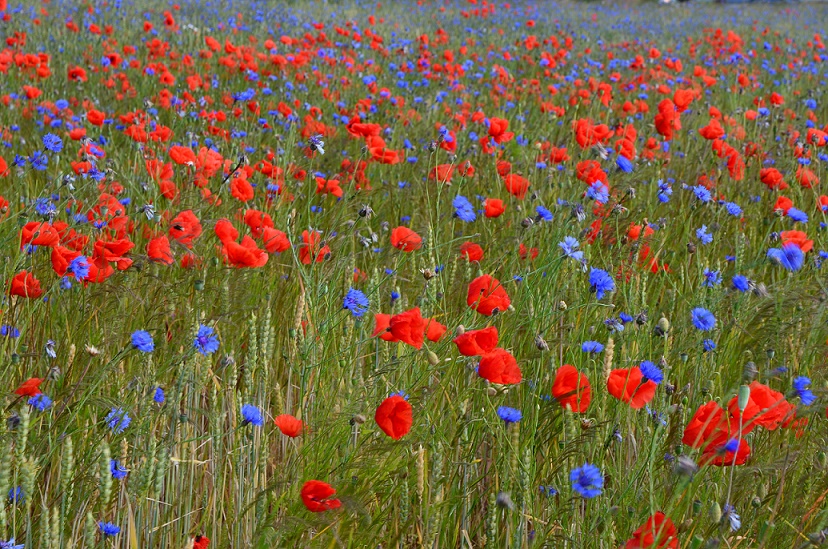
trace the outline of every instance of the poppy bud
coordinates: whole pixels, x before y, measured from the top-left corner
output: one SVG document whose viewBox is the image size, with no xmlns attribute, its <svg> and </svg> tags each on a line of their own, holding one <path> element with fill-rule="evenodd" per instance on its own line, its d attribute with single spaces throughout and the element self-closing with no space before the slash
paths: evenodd
<svg viewBox="0 0 828 549">
<path fill-rule="evenodd" d="M 20 356 L 16 353 L 12 353 L 11 358 L 11 363 L 17 365 L 15 364 L 19 364 L 20 360 Z"/>
<path fill-rule="evenodd" d="M 677 529 L 678 532 L 684 532 L 690 530 L 692 527 L 693 523 L 692 519 L 687 519 L 678 526 Z"/>
<path fill-rule="evenodd" d="M 817 455 L 817 461 L 820 467 L 825 468 L 828 463 L 828 457 L 827 457 L 825 452 L 824 451 L 820 451 Z"/>
<path fill-rule="evenodd" d="M 698 514 L 701 512 L 702 502 L 699 500 L 694 500 L 692 505 L 693 513 L 694 514 Z"/>
<path fill-rule="evenodd" d="M 715 524 L 717 524 L 721 521 L 722 517 L 722 510 L 720 505 L 718 502 L 714 502 L 711 506 L 709 510 L 709 517 L 711 521 Z"/>
<path fill-rule="evenodd" d="M 464 326 L 462 325 L 458 325 L 455 332 L 456 336 L 460 336 L 464 334 L 465 332 L 466 331 Z"/>
<path fill-rule="evenodd" d="M 534 223 L 534 220 L 530 217 L 528 217 L 523 219 L 521 223 L 522 227 L 527 228 L 531 227 Z"/>
<path fill-rule="evenodd" d="M 758 496 L 754 496 L 751 501 L 751 505 L 752 507 L 757 508 L 761 507 L 761 500 Z"/>
<path fill-rule="evenodd" d="M 767 488 L 765 484 L 763 483 L 759 483 L 757 487 L 757 495 L 762 499 L 767 496 Z"/>
<path fill-rule="evenodd" d="M 695 253 L 697 249 L 695 244 L 691 242 L 688 242 L 687 246 L 687 250 L 689 254 L 693 254 Z"/>
<path fill-rule="evenodd" d="M 440 362 L 440 360 L 438 356 L 434 352 L 429 350 L 427 353 L 428 360 L 429 364 L 433 366 L 437 366 Z"/>
<path fill-rule="evenodd" d="M 366 420 L 365 416 L 361 414 L 356 414 L 350 421 L 352 425 L 355 424 L 359 424 L 359 425 L 363 424 Z"/>
<path fill-rule="evenodd" d="M 738 405 L 740 412 L 744 412 L 748 404 L 750 397 L 750 387 L 747 385 L 741 385 L 739 389 L 738 396 Z"/>
<path fill-rule="evenodd" d="M 491 397 L 493 397 L 497 395 L 498 393 L 497 389 L 495 387 L 489 386 L 487 389 L 487 395 Z"/>
</svg>

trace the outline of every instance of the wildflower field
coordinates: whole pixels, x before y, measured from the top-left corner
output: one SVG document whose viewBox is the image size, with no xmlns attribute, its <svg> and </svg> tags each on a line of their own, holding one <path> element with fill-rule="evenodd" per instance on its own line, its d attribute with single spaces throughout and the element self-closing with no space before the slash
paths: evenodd
<svg viewBox="0 0 828 549">
<path fill-rule="evenodd" d="M 828 5 L 741 6 L 462 1 L 329 2 L 0 1 L 0 356 L 4 394 L 0 440 L 0 548 L 545 547 L 586 548 L 807 548 L 828 541 L 828 309 L 828 148 L 828 51 L 822 43 Z"/>
</svg>

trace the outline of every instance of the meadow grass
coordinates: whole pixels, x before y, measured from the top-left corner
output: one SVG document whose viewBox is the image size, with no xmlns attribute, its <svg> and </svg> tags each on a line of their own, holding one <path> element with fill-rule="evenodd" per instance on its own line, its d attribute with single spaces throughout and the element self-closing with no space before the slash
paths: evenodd
<svg viewBox="0 0 828 549">
<path fill-rule="evenodd" d="M 8 43 L 8 53 L 48 53 L 51 77 L 38 79 L 13 61 L 2 76 L 0 122 L 9 172 L 0 185 L 8 204 L 0 229 L 4 288 L 21 269 L 38 276 L 44 297 L 33 299 L 5 294 L 1 324 L 19 329 L 20 337 L 0 337 L 7 421 L 0 424 L 0 536 L 31 548 L 96 547 L 188 547 L 194 535 L 206 535 L 215 547 L 619 547 L 657 510 L 672 518 L 682 547 L 803 547 L 822 544 L 828 531 L 825 390 L 828 331 L 826 280 L 818 252 L 827 248 L 820 190 L 798 184 L 796 140 L 804 142 L 809 111 L 817 128 L 825 126 L 824 53 L 806 44 L 825 26 L 825 8 L 815 6 L 722 8 L 543 4 L 498 8 L 486 18 L 464 15 L 483 3 L 228 3 L 183 2 L 172 13 L 179 31 L 163 24 L 167 4 L 112 2 L 87 12 L 85 3 L 54 2 L 39 8 L 12 5 L 0 31 L 4 39 L 25 31 L 25 43 Z M 713 399 L 724 407 L 754 378 L 784 394 L 807 424 L 746 434 L 752 452 L 744 466 L 695 468 L 701 453 L 680 441 L 697 407 Z M 116 180 L 130 220 L 131 267 L 91 284 L 55 275 L 49 250 L 20 247 L 21 229 L 30 221 L 59 220 L 91 238 L 83 253 L 114 231 L 72 218 L 94 206 Z M 213 227 L 224 217 L 248 235 L 241 218 L 247 208 L 265 211 L 293 245 L 257 269 L 226 265 Z M 168 200 L 144 166 L 151 155 L 168 162 L 169 145 L 204 146 L 208 137 L 228 164 L 206 184 L 221 204 L 206 200 L 192 181 L 194 168 L 177 164 L 171 177 L 180 194 Z M 660 140 L 651 158 L 637 157 L 631 174 L 576 143 L 572 123 L 581 119 L 636 127 L 639 153 L 650 136 Z M 500 344 L 517 358 L 524 381 L 511 386 L 490 384 L 476 373 L 478 358 L 461 356 L 452 340 L 456 332 L 496 325 Z M 445 336 L 421 349 L 372 337 L 375 313 L 400 313 L 414 307 L 449 328 Z M 637 410 L 607 393 L 607 375 L 648 360 L 660 365 L 665 377 L 646 408 Z M 736 181 L 697 130 L 708 124 L 711 105 L 734 120 L 728 141 L 741 151 L 754 142 L 765 156 L 745 156 L 744 177 Z M 149 258 L 146 243 L 169 230 L 172 216 L 191 209 L 205 229 L 190 249 L 172 239 L 173 266 Z M 592 403 L 583 415 L 564 410 L 551 395 L 556 369 L 571 363 L 592 383 Z M 667 151 L 652 122 L 659 102 L 680 87 L 699 90 Z M 267 160 L 285 170 L 279 195 L 268 197 L 266 176 L 254 173 L 255 197 L 244 204 L 230 194 L 232 168 Z M 417 162 L 379 163 L 339 118 L 356 114 L 382 126 L 387 145 Z M 474 62 L 457 78 L 440 75 L 421 87 L 398 87 L 397 80 L 419 81 L 420 34 L 431 37 L 432 63 L 444 63 L 443 50 Z M 512 299 L 508 309 L 486 318 L 467 305 L 467 285 L 482 273 L 496 277 Z M 373 419 L 378 404 L 397 390 L 407 393 L 414 425 L 399 441 L 386 436 Z M 805 230 L 814 243 L 801 270 L 790 272 L 766 257 L 782 230 Z M 597 159 L 609 177 L 611 215 L 596 214 L 575 166 L 584 159 Z M 137 110 L 174 133 L 171 141 L 138 143 L 116 127 L 119 115 Z M 104 181 L 72 172 L 83 142 L 67 138 L 69 127 L 84 127 L 107 156 L 96 161 Z M 578 239 L 589 267 L 607 270 L 616 290 L 598 300 L 580 263 L 565 256 L 558 244 L 568 236 Z M 506 120 L 517 137 L 485 155 L 469 131 L 486 136 L 486 126 L 469 118 L 477 110 Z M 307 511 L 298 492 L 310 478 L 332 484 L 343 507 L 320 514 Z M 466 223 L 453 214 L 457 194 L 483 208 L 477 197 L 503 198 L 507 212 Z M 585 463 L 597 465 L 604 478 L 603 494 L 587 500 L 573 491 L 569 472 Z M 314 105 L 331 131 L 322 154 L 308 155 L 303 118 Z M 32 157 L 48 131 L 64 139 L 44 170 L 13 165 L 12 156 Z M 301 263 L 301 233 L 319 228 L 331 256 L 311 265 Z M 40 377 L 53 406 L 41 412 L 12 392 L 30 377 Z M 390 229 L 405 224 L 424 237 L 422 249 L 407 253 L 390 246 Z M 531 183 L 525 199 L 510 196 L 497 169 L 503 159 Z M 612 102 L 568 100 L 592 78 L 612 85 Z M 715 196 L 741 205 L 740 216 L 698 199 L 691 188 L 705 175 Z M 642 74 L 650 112 L 635 117 L 620 108 L 644 90 L 623 88 L 624 83 Z M 180 99 L 194 73 L 216 84 L 191 91 L 195 102 L 164 106 L 162 88 Z M 640 70 L 621 63 L 608 68 L 607 51 L 629 62 L 656 46 L 665 56 Z M 316 193 L 315 171 L 330 177 L 342 171 L 342 198 Z M 539 167 L 537 142 L 566 148 L 571 160 Z M 203 356 L 193 345 L 199 325 L 214 327 L 219 351 Z M 283 436 L 271 420 L 292 413 L 308 427 L 299 438 Z M 459 168 L 469 161 L 475 175 L 430 181 L 427 174 L 443 163 Z M 791 188 L 770 191 L 759 179 L 769 157 Z M 362 318 L 342 307 L 349 288 L 362 290 L 371 304 Z M 801 406 L 791 381 L 799 375 L 811 378 L 818 403 Z M 810 217 L 805 225 L 773 211 L 780 192 Z M 751 121 L 744 113 L 775 91 L 786 103 Z M 342 158 L 365 163 L 371 191 L 341 170 Z M 710 333 L 693 328 L 691 309 L 706 307 L 718 320 Z M 255 88 L 260 114 L 222 96 Z M 744 60 L 735 59 L 714 28 L 739 34 Z M 538 64 L 541 51 L 570 50 L 549 74 Z M 156 348 L 144 354 L 130 344 L 135 330 L 149 331 Z M 361 81 L 368 74 L 406 105 L 400 109 Z M 651 69 L 667 57 L 682 59 L 684 69 L 664 77 Z M 441 148 L 437 126 L 457 130 L 456 155 Z M 107 425 L 112 409 L 124 410 L 132 420 L 121 433 Z M 460 257 L 459 246 L 480 243 L 486 255 L 477 263 Z M 264 412 L 264 426 L 246 423 L 240 409 L 250 403 Z M 735 273 L 765 286 L 745 293 L 730 288 Z M 637 259 L 645 242 L 663 269 L 655 273 Z M 363 32 L 361 44 L 334 32 L 350 21 Z M 94 127 L 83 115 L 95 107 L 116 122 Z M 658 227 L 646 240 L 628 237 L 631 223 Z M 306 64 L 276 65 L 271 55 L 298 56 L 314 54 Z M 825 179 L 819 147 L 809 144 L 812 172 Z M 521 410 L 520 422 L 507 424 L 497 414 L 499 405 Z M 228 121 L 211 123 L 188 112 L 226 111 Z M 223 48 L 210 58 L 198 57 L 209 35 Z M 75 65 L 87 69 L 88 82 L 72 82 L 65 75 Z M 612 331 L 605 322 L 623 312 L 637 318 Z M 78 119 L 51 110 L 58 99 L 67 99 Z M 126 65 L 106 67 L 100 56 L 119 51 Z M 722 272 L 722 284 L 705 288 L 705 269 Z M 704 88 L 694 64 L 716 75 L 716 83 Z M 557 38 L 527 52 L 527 35 Z M 300 118 L 268 114 L 283 100 Z M 225 51 L 225 42 L 250 48 L 250 59 Z M 660 202 L 658 181 L 672 181 L 672 198 Z M 159 61 L 176 78 L 172 86 L 159 83 Z M 52 200 L 56 215 L 38 214 L 37 199 Z M 730 503 L 742 519 L 737 530 L 722 511 Z M 115 523 L 121 533 L 104 538 L 98 522 Z M 176 263 L 190 251 L 199 263 L 189 270 Z M 714 240 L 703 246 L 695 234 L 705 224 Z M 603 353 L 582 352 L 586 340 L 602 342 Z M 540 109 L 547 100 L 566 110 L 560 117 Z M 603 230 L 588 244 L 590 224 L 600 217 Z M 111 37 L 89 32 L 92 24 L 114 27 Z M 226 140 L 209 132 L 210 124 L 235 133 Z M 147 45 L 155 38 L 169 46 L 156 56 Z M 36 86 L 43 95 L 26 100 L 23 85 Z M 366 27 L 385 40 L 371 50 Z M 555 214 L 550 222 L 535 214 L 540 204 Z M 237 67 L 256 60 L 258 78 Z M 112 459 L 129 473 L 113 479 Z M 570 213 L 574 203 L 584 204 L 583 220 Z M 750 75 L 749 87 L 736 86 L 739 73 Z M 223 55 L 236 60 L 232 69 L 217 63 Z M 323 21 L 327 41 L 309 23 Z M 522 260 L 519 245 L 538 254 Z M 56 357 L 43 351 L 53 339 Z"/>
</svg>

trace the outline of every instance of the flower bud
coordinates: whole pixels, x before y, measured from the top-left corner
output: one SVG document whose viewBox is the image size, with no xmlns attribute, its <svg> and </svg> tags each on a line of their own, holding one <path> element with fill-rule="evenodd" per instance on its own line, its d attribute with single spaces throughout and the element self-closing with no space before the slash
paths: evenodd
<svg viewBox="0 0 828 549">
<path fill-rule="evenodd" d="M 750 395 L 750 387 L 746 385 L 742 385 L 739 389 L 738 396 L 738 405 L 740 412 L 744 412 L 746 408 L 749 401 Z"/>
</svg>

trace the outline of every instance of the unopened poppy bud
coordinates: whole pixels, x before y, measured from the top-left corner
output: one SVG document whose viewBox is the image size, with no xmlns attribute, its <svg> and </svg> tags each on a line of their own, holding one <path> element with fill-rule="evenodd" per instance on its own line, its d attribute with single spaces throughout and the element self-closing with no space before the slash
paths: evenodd
<svg viewBox="0 0 828 549">
<path fill-rule="evenodd" d="M 494 387 L 491 386 L 487 388 L 487 392 L 488 396 L 493 397 L 497 395 L 498 393 L 497 389 Z"/>
<path fill-rule="evenodd" d="M 455 331 L 456 336 L 459 336 L 464 334 L 465 332 L 466 331 L 464 326 L 462 325 L 458 325 Z"/>
<path fill-rule="evenodd" d="M 527 228 L 531 227 L 534 223 L 534 219 L 530 218 L 532 217 L 526 217 L 528 218 L 524 218 L 521 222 L 522 227 Z"/>
<path fill-rule="evenodd" d="M 699 514 L 701 511 L 702 506 L 702 502 L 699 500 L 694 500 L 692 504 L 693 514 Z"/>
<path fill-rule="evenodd" d="M 709 510 L 709 517 L 711 521 L 715 524 L 717 524 L 721 521 L 722 517 L 722 510 L 720 505 L 718 502 L 714 502 L 711 506 Z"/>
<path fill-rule="evenodd" d="M 690 241 L 687 245 L 687 250 L 689 254 L 694 254 L 697 250 L 697 248 L 695 244 L 691 242 Z"/>
<path fill-rule="evenodd" d="M 738 405 L 740 412 L 744 412 L 748 404 L 750 396 L 750 387 L 747 385 L 741 385 L 739 389 L 738 396 Z"/>
<path fill-rule="evenodd" d="M 759 483 L 757 487 L 757 494 L 760 498 L 764 499 L 767 495 L 767 488 L 765 484 L 763 483 Z"/>
<path fill-rule="evenodd" d="M 365 416 L 361 414 L 356 414 L 351 420 L 352 424 L 358 424 L 360 425 L 366 422 L 366 418 Z"/>
<path fill-rule="evenodd" d="M 754 496 L 751 501 L 751 506 L 755 508 L 757 508 L 761 507 L 761 503 L 762 503 L 760 498 L 756 496 Z"/>
<path fill-rule="evenodd" d="M 12 353 L 11 358 L 12 365 L 13 364 L 19 364 L 20 360 L 20 356 L 16 353 Z"/>
<path fill-rule="evenodd" d="M 748 383 L 754 380 L 758 374 L 758 370 L 755 363 L 750 361 L 745 364 L 743 372 L 743 382 Z"/>
<path fill-rule="evenodd" d="M 693 524 L 693 520 L 689 518 L 683 522 L 679 525 L 678 525 L 677 529 L 679 532 L 683 532 L 687 531 L 691 529 Z"/>
<path fill-rule="evenodd" d="M 820 451 L 817 455 L 817 461 L 820 467 L 825 468 L 828 463 L 828 457 L 826 457 L 826 453 L 824 451 Z"/>
<path fill-rule="evenodd" d="M 435 366 L 439 364 L 440 360 L 438 356 L 433 351 L 429 350 L 427 354 L 428 361 L 430 365 Z"/>
</svg>

